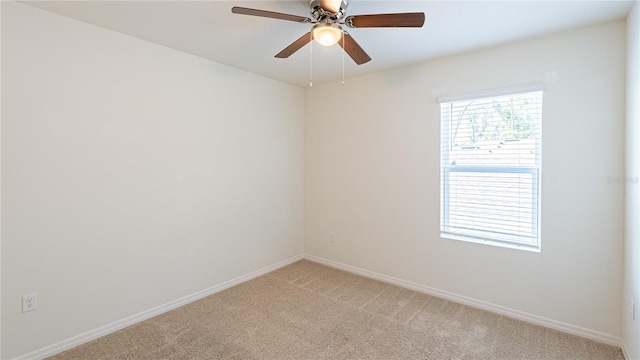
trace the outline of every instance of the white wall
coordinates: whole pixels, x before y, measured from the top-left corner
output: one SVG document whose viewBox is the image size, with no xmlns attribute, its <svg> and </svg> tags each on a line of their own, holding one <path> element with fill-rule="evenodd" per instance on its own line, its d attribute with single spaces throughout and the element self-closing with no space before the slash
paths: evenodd
<svg viewBox="0 0 640 360">
<path fill-rule="evenodd" d="M 620 337 L 621 320 L 624 185 L 610 180 L 624 176 L 625 23 L 621 21 L 509 45 L 441 59 L 414 66 L 348 80 L 344 86 L 334 83 L 307 89 L 305 98 L 305 254 L 329 260 L 553 320 L 612 342 Z M 439 237 L 439 106 L 432 96 L 432 89 L 443 89 L 450 94 L 544 81 L 547 72 L 555 72 L 560 79 L 549 84 L 544 95 L 542 181 L 542 253 L 529 252 L 444 239 Z M 336 243 L 329 243 L 329 232 L 336 232 Z"/>
<path fill-rule="evenodd" d="M 0 359 L 2 352 L 2 333 L 1 329 L 2 319 L 2 300 L 2 289 L 1 285 L 2 273 L 1 268 L 2 270 L 2 236 L 1 205 L 2 201 L 1 190 L 0 192 Z M 1 24 L 2 14 L 2 7 L 0 3 L 0 70 L 2 67 L 1 62 L 2 56 L 2 28 Z M 0 189 L 1 187 L 1 152 L 2 154 L 1 147 L 2 143 L 1 138 L 1 132 L 2 116 L 0 110 Z M 2 92 L 1 90 L 2 86 L 0 86 L 0 109 L 2 109 Z M 0 72 L 0 85 L 2 81 L 1 71 Z"/>
<path fill-rule="evenodd" d="M 2 358 L 11 358 L 194 293 L 302 253 L 303 219 L 303 93 L 302 89 L 19 4 L 2 1 Z M 21 295 L 38 292 L 39 310 L 21 314 Z"/>
<path fill-rule="evenodd" d="M 622 338 L 627 352 L 627 356 L 631 359 L 640 359 L 640 302 L 640 185 L 637 180 L 640 175 L 640 108 L 639 104 L 640 94 L 640 3 L 636 2 L 627 19 L 627 56 L 626 113 L 626 196 L 625 231 L 626 229 L 624 268 L 624 289 L 622 301 Z M 635 300 L 635 321 L 631 317 L 631 299 Z"/>
</svg>

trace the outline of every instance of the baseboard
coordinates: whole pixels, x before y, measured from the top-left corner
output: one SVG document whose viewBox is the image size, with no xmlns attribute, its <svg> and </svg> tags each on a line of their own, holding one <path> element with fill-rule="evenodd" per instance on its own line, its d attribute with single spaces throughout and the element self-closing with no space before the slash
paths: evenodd
<svg viewBox="0 0 640 360">
<path fill-rule="evenodd" d="M 624 340 L 624 338 L 621 338 L 621 346 L 623 354 L 625 360 L 633 360 L 631 357 L 631 356 Z"/>
<path fill-rule="evenodd" d="M 298 255 L 290 258 L 222 283 L 209 288 L 131 316 L 59 342 L 20 356 L 13 360 L 38 360 L 51 356 L 122 329 L 153 317 L 185 305 L 213 294 L 268 273 L 297 261 L 303 259 L 303 255 Z"/>
<path fill-rule="evenodd" d="M 623 344 L 620 338 L 600 332 L 577 326 L 517 310 L 461 295 L 382 274 L 311 255 L 305 254 L 304 258 L 311 261 L 356 274 L 377 280 L 406 288 L 455 302 L 520 320 L 550 328 L 567 333 L 579 336 L 603 343 L 615 346 L 622 347 Z"/>
</svg>

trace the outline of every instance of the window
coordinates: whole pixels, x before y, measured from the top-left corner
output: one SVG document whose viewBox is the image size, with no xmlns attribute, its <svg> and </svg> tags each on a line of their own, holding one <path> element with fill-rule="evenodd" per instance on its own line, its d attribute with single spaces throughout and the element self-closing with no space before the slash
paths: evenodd
<svg viewBox="0 0 640 360">
<path fill-rule="evenodd" d="M 440 98 L 442 128 L 441 143 L 441 237 L 540 251 L 540 209 L 541 129 L 542 85 L 531 85 L 517 88 L 503 89 L 478 95 L 467 95 L 455 97 Z"/>
</svg>

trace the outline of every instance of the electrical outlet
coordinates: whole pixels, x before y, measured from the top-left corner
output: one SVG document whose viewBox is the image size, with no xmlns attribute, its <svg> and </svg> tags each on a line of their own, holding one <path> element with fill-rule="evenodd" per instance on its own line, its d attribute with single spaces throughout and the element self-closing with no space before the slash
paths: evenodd
<svg viewBox="0 0 640 360">
<path fill-rule="evenodd" d="M 635 320 L 635 301 L 632 299 L 630 302 L 630 314 L 631 320 Z"/>
<path fill-rule="evenodd" d="M 335 242 L 335 233 L 331 232 L 333 233 L 330 233 L 330 239 L 329 237 L 330 242 Z"/>
<path fill-rule="evenodd" d="M 37 309 L 37 295 L 38 294 L 34 293 L 33 294 L 23 295 L 22 300 L 22 311 L 23 313 L 35 310 Z"/>
</svg>

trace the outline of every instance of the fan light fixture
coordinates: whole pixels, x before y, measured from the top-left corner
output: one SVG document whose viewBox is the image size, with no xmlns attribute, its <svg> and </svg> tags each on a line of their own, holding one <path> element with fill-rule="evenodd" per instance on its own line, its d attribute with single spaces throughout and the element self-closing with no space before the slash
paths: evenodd
<svg viewBox="0 0 640 360">
<path fill-rule="evenodd" d="M 313 37 L 320 45 L 327 46 L 331 46 L 337 44 L 342 37 L 342 30 L 339 25 L 328 23 L 322 23 L 314 26 L 312 31 Z"/>
<path fill-rule="evenodd" d="M 310 12 L 312 18 L 284 13 L 235 6 L 231 8 L 232 13 L 253 16 L 290 21 L 302 24 L 314 24 L 311 30 L 300 37 L 277 54 L 276 58 L 287 58 L 315 39 L 320 44 L 324 46 L 330 46 L 338 44 L 343 48 L 344 52 L 352 58 L 358 66 L 366 63 L 372 59 L 359 45 L 349 33 L 342 30 L 341 25 L 351 28 L 418 28 L 423 27 L 425 20 L 425 12 L 397 13 L 361 15 L 346 16 L 346 11 L 349 0 L 308 0 Z"/>
</svg>

